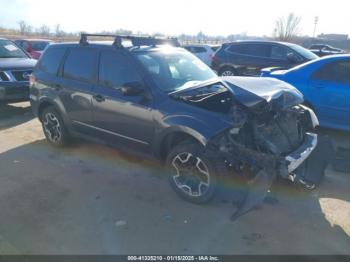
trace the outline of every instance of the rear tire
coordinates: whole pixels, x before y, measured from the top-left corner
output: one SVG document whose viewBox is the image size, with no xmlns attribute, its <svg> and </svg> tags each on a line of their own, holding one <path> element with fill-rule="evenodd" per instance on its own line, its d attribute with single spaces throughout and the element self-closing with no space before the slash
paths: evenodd
<svg viewBox="0 0 350 262">
<path fill-rule="evenodd" d="M 69 143 L 69 138 L 70 138 L 68 133 L 61 116 L 56 108 L 52 106 L 48 106 L 50 107 L 45 108 L 42 113 L 40 117 L 40 118 L 45 136 L 49 143 L 57 147 L 61 147 Z"/>
<path fill-rule="evenodd" d="M 219 75 L 222 76 L 236 76 L 237 74 L 236 70 L 232 67 L 228 66 L 223 67 L 221 70 L 220 68 Z"/>
<path fill-rule="evenodd" d="M 214 161 L 209 157 L 205 151 L 203 146 L 198 143 L 189 141 L 185 141 L 175 146 L 167 156 L 166 163 L 169 173 L 169 181 L 171 186 L 178 195 L 185 200 L 197 204 L 203 204 L 209 202 L 214 196 L 217 190 L 217 179 Z"/>
</svg>

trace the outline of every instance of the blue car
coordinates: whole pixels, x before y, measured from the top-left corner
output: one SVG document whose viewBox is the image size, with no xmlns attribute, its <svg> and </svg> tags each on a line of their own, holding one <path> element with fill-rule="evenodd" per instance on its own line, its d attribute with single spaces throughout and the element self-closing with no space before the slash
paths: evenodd
<svg viewBox="0 0 350 262">
<path fill-rule="evenodd" d="M 261 77 L 271 77 L 279 79 L 291 84 L 304 94 L 305 103 L 315 111 L 321 126 L 350 131 L 350 55 L 335 55 L 333 56 L 328 56 L 308 62 L 288 70 L 278 70 L 275 68 L 267 68 L 262 70 Z"/>
</svg>

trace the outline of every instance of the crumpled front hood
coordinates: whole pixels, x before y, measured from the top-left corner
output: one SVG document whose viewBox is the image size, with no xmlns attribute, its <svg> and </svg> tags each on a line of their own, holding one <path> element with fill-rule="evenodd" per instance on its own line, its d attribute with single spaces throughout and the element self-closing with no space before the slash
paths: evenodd
<svg viewBox="0 0 350 262">
<path fill-rule="evenodd" d="M 245 107 L 250 111 L 257 114 L 273 110 L 278 111 L 286 109 L 303 102 L 303 95 L 295 88 L 289 84 L 277 79 L 271 78 L 245 77 L 224 77 L 224 78 L 209 82 L 205 82 L 190 88 L 183 89 L 169 94 L 172 98 L 181 100 L 192 105 L 216 112 L 227 113 L 231 111 L 233 102 L 239 103 Z"/>
<path fill-rule="evenodd" d="M 37 61 L 33 59 L 29 58 L 0 58 L 0 70 L 4 70 L 21 69 L 30 69 L 35 67 Z"/>
<path fill-rule="evenodd" d="M 233 92 L 235 99 L 252 111 L 258 113 L 267 106 L 270 108 L 277 110 L 282 110 L 304 102 L 303 95 L 295 88 L 289 84 L 280 80 L 272 78 L 241 77 L 224 77 L 223 80 Z"/>
</svg>

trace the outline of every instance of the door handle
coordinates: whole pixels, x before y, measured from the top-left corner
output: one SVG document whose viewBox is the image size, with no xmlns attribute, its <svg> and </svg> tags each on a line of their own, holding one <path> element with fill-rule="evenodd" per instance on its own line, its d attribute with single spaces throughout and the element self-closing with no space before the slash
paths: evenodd
<svg viewBox="0 0 350 262">
<path fill-rule="evenodd" d="M 94 95 L 93 97 L 97 102 L 101 102 L 105 101 L 105 99 L 102 95 L 98 94 L 99 95 Z"/>
</svg>

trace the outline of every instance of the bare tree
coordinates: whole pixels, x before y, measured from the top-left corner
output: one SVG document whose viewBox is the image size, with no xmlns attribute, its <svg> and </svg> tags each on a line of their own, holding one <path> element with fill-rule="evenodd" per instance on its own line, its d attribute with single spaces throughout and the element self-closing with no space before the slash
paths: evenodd
<svg viewBox="0 0 350 262">
<path fill-rule="evenodd" d="M 299 34 L 300 30 L 299 25 L 300 27 L 301 17 L 297 16 L 293 13 L 290 13 L 289 15 L 285 17 L 281 17 L 277 19 L 275 24 L 274 35 L 278 40 L 283 41 L 291 41 Z"/>
<path fill-rule="evenodd" d="M 37 31 L 40 35 L 45 36 L 49 36 L 50 34 L 50 27 L 47 25 L 43 24 L 40 28 L 37 29 Z"/>
<path fill-rule="evenodd" d="M 19 21 L 18 20 L 19 30 L 21 35 L 25 35 L 31 33 L 32 29 L 33 28 L 29 25 L 23 20 Z"/>
<path fill-rule="evenodd" d="M 64 31 L 61 30 L 61 28 L 60 24 L 56 24 L 55 29 L 55 35 L 56 37 L 60 37 L 64 35 Z"/>
</svg>

